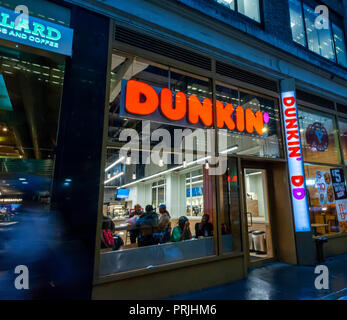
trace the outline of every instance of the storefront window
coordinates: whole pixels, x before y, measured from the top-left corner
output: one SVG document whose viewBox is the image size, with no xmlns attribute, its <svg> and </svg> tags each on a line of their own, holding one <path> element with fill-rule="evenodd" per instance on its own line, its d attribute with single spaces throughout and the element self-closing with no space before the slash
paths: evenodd
<svg viewBox="0 0 347 320">
<path fill-rule="evenodd" d="M 308 190 L 310 219 L 312 229 L 315 236 L 329 234 L 333 234 L 341 232 L 347 232 L 346 224 L 347 224 L 345 212 L 346 212 L 346 193 L 345 178 L 343 169 L 329 166 L 321 166 L 310 164 L 305 164 L 305 168 L 306 186 Z"/>
<path fill-rule="evenodd" d="M 339 121 L 338 126 L 339 124 L 339 131 L 341 144 L 342 152 L 343 152 L 344 164 L 347 165 L 347 121 Z"/>
<path fill-rule="evenodd" d="M 302 110 L 304 109 L 299 109 L 299 121 L 301 141 L 304 161 L 309 162 L 339 164 L 341 161 L 339 149 L 338 138 L 335 121 L 333 117 L 317 112 Z"/>
<path fill-rule="evenodd" d="M 183 260 L 215 255 L 213 231 L 214 216 L 212 184 L 214 177 L 205 173 L 210 152 L 208 145 L 208 129 L 213 126 L 212 117 L 213 113 L 209 80 L 197 77 L 163 66 L 130 57 L 114 54 L 112 58 L 112 69 L 109 117 L 108 144 L 106 155 L 104 190 L 104 219 L 112 220 L 114 225 L 114 245 L 110 250 L 104 238 L 101 245 L 100 275 L 146 268 Z M 160 112 L 155 112 L 156 108 L 160 108 Z"/>
<path fill-rule="evenodd" d="M 216 90 L 217 100 L 224 105 L 224 109 L 229 108 L 232 120 L 225 121 L 221 121 L 219 126 L 221 130 L 219 131 L 220 143 L 220 153 L 235 153 L 242 155 L 255 156 L 267 158 L 282 158 L 281 128 L 278 108 L 276 100 L 231 88 L 224 85 L 217 85 Z M 227 139 L 225 143 L 224 136 Z"/>
<path fill-rule="evenodd" d="M 30 212 L 42 212 L 49 209 L 51 194 L 51 186 L 55 156 L 54 151 L 57 140 L 58 121 L 65 66 L 64 58 L 55 58 L 45 57 L 1 46 L 0 51 L 0 90 L 1 94 L 0 105 L 0 223 L 6 222 L 16 224 L 23 218 L 27 217 Z"/>
</svg>

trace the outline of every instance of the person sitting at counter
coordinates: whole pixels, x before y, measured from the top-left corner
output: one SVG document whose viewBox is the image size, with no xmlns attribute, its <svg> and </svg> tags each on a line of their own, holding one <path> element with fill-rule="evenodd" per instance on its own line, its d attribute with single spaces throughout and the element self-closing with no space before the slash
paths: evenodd
<svg viewBox="0 0 347 320">
<path fill-rule="evenodd" d="M 136 204 L 134 207 L 134 210 L 132 210 L 129 216 L 128 223 L 131 225 L 135 225 L 135 224 L 137 220 L 143 213 L 143 212 L 142 208 L 140 204 Z M 129 230 L 130 241 L 132 245 L 133 244 L 137 242 L 136 241 L 138 237 L 138 230 L 136 229 L 132 229 L 134 230 Z"/>
<path fill-rule="evenodd" d="M 213 225 L 209 221 L 210 216 L 208 214 L 204 214 L 202 217 L 201 222 L 196 224 L 195 226 L 195 230 L 196 238 L 201 237 L 206 237 L 213 236 Z"/>
<path fill-rule="evenodd" d="M 133 218 L 135 216 L 139 216 L 143 214 L 143 210 L 140 204 L 136 204 L 134 207 L 134 208 L 130 213 L 129 218 Z"/>
<path fill-rule="evenodd" d="M 178 221 L 178 226 L 174 227 L 172 233 L 170 240 L 172 242 L 177 242 L 185 240 L 188 240 L 192 238 L 192 235 L 189 227 L 190 225 L 188 218 L 184 216 L 181 216 Z"/>
<path fill-rule="evenodd" d="M 154 234 L 155 242 L 160 244 L 168 242 L 170 240 L 171 230 L 171 226 L 170 217 L 169 213 L 165 210 L 167 212 L 163 212 L 163 206 L 161 211 L 161 209 L 158 211 L 162 213 L 159 219 L 158 225 Z"/>
<path fill-rule="evenodd" d="M 153 236 L 154 228 L 157 226 L 158 222 L 158 217 L 154 210 L 153 209 L 152 205 L 147 205 L 145 209 L 145 211 L 137 220 L 135 224 L 135 225 L 138 229 L 138 245 L 139 247 L 152 245 L 155 244 L 155 240 Z"/>
</svg>

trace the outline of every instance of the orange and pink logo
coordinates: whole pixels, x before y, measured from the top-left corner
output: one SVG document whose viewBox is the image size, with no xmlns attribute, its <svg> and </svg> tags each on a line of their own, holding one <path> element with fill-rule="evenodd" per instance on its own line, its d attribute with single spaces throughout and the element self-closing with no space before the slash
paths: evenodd
<svg viewBox="0 0 347 320">
<path fill-rule="evenodd" d="M 173 123 L 204 127 L 212 127 L 214 122 L 213 105 L 212 100 L 208 98 L 201 99 L 194 94 L 188 95 L 182 92 L 173 92 L 166 88 L 157 88 L 136 80 L 122 80 L 122 87 L 121 110 L 121 116 L 128 117 L 134 117 L 140 119 L 144 119 L 173 124 Z M 217 127 L 227 129 L 231 131 L 246 132 L 244 133 L 263 135 L 265 131 L 263 126 L 269 123 L 270 118 L 268 113 L 259 110 L 254 113 L 251 109 L 224 103 L 220 101 L 216 101 L 216 119 Z"/>
</svg>

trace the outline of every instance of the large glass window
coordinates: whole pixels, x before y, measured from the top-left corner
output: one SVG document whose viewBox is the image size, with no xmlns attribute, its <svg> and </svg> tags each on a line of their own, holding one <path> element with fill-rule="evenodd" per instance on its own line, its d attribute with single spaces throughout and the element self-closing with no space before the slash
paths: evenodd
<svg viewBox="0 0 347 320">
<path fill-rule="evenodd" d="M 22 227 L 29 221 L 34 225 L 41 226 L 43 219 L 43 214 L 48 212 L 51 196 L 51 188 L 57 139 L 57 133 L 61 96 L 63 84 L 65 63 L 63 57 L 55 57 L 41 56 L 22 51 L 0 46 L 0 199 L 0 226 L 19 226 L 26 232 L 24 237 L 23 234 L 7 244 L 7 248 L 13 252 L 17 251 L 23 240 L 23 249 L 35 238 L 30 226 Z M 6 41 L 0 43 L 6 46 Z M 11 244 L 17 246 L 12 248 Z"/>
<path fill-rule="evenodd" d="M 221 153 L 236 153 L 240 155 L 258 156 L 268 158 L 278 158 L 282 157 L 281 136 L 281 126 L 278 108 L 276 100 L 251 93 L 239 90 L 221 84 L 216 86 L 216 90 L 217 100 L 223 103 L 226 108 L 232 106 L 233 110 L 231 118 L 233 120 L 225 123 L 223 127 L 221 121 L 219 135 L 220 144 L 219 148 Z"/>
<path fill-rule="evenodd" d="M 282 158 L 279 112 L 276 100 L 226 85 L 217 84 L 216 105 L 212 104 L 211 80 L 115 51 L 112 57 L 112 71 L 110 85 L 109 119 L 104 182 L 104 203 L 101 244 L 100 275 L 153 267 L 174 262 L 215 255 L 215 248 L 221 246 L 221 253 L 242 252 L 238 173 L 237 161 L 226 156 L 237 153 L 248 156 Z M 219 147 L 218 162 L 213 161 L 217 142 Z M 218 220 L 216 200 L 220 201 Z M 215 139 L 215 120 L 219 134 Z M 217 188 L 221 196 L 215 199 Z M 213 117 L 215 107 L 217 119 Z"/>
<path fill-rule="evenodd" d="M 343 209 L 346 194 L 343 190 L 345 186 L 345 181 L 344 172 L 342 168 L 327 166 L 309 164 L 305 164 L 305 168 L 306 186 L 308 190 L 310 219 L 312 229 L 315 236 L 319 236 L 325 234 L 332 234 L 342 232 L 347 232 L 345 214 L 340 214 L 341 205 Z M 345 212 L 346 208 L 344 208 L 341 212 Z"/>
<path fill-rule="evenodd" d="M 347 66 L 347 58 L 346 51 L 345 36 L 342 28 L 335 23 L 331 23 L 330 18 L 324 16 L 319 13 L 315 13 L 313 8 L 305 4 L 303 4 L 301 0 L 289 0 L 290 21 L 291 25 L 293 42 L 294 41 L 301 45 L 306 46 L 312 51 L 332 61 L 334 61 L 345 67 Z"/>
<path fill-rule="evenodd" d="M 212 105 L 210 83 L 208 79 L 202 78 L 150 62 L 118 54 L 113 54 L 109 111 L 108 145 L 106 155 L 104 190 L 104 220 L 102 231 L 100 270 L 101 275 L 157 266 L 177 261 L 198 258 L 215 254 L 214 215 L 212 185 L 215 176 L 206 174 L 207 161 L 209 157 L 207 128 L 212 126 Z M 145 109 L 128 111 L 137 103 L 147 106 L 152 102 L 156 108 L 160 103 L 161 113 L 149 115 L 138 115 Z M 194 114 L 176 116 L 175 110 L 187 107 L 186 103 L 197 107 Z M 104 234 L 105 229 L 110 228 L 114 243 L 109 247 Z M 200 113 L 200 108 L 204 109 L 205 113 Z M 171 110 L 173 103 L 176 108 Z"/>
<path fill-rule="evenodd" d="M 341 158 L 339 150 L 338 136 L 334 117 L 329 116 L 318 112 L 299 109 L 299 120 L 301 140 L 303 156 L 304 161 L 311 162 L 324 163 L 337 164 L 341 163 Z"/>
<path fill-rule="evenodd" d="M 341 120 L 338 122 L 339 128 L 339 132 L 341 144 L 341 148 L 343 153 L 344 163 L 346 166 L 347 164 L 347 121 L 345 120 Z"/>
</svg>

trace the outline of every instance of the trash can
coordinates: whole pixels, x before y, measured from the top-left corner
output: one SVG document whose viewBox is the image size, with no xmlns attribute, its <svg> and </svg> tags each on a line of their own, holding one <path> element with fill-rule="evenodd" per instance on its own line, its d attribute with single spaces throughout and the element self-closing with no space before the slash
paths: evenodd
<svg viewBox="0 0 347 320">
<path fill-rule="evenodd" d="M 329 240 L 325 237 L 320 237 L 315 239 L 316 245 L 316 255 L 318 263 L 324 262 L 325 261 L 324 254 L 324 243 L 327 243 L 328 241 Z"/>
<path fill-rule="evenodd" d="M 254 246 L 254 244 L 252 235 L 253 231 L 248 231 L 249 239 L 249 250 L 250 252 L 254 252 L 255 251 Z"/>
<path fill-rule="evenodd" d="M 266 233 L 263 231 L 253 231 L 252 235 L 254 246 L 254 250 L 259 253 L 265 253 L 267 252 L 266 239 Z"/>
</svg>

